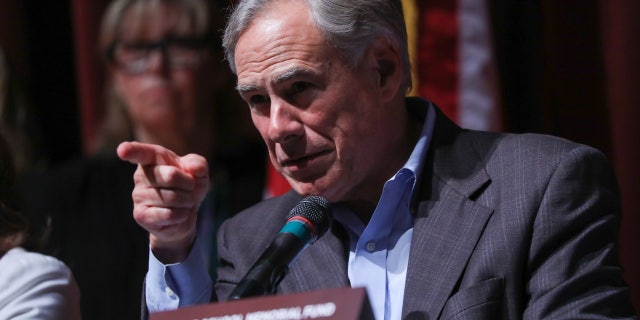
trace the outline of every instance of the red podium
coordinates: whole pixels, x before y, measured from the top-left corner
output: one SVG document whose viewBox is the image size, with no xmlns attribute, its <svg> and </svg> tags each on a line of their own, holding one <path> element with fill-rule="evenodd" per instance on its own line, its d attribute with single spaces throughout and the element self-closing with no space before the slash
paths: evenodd
<svg viewBox="0 0 640 320">
<path fill-rule="evenodd" d="M 150 320 L 280 320 L 326 319 L 355 320 L 370 320 L 374 319 L 366 292 L 364 288 L 337 288 L 294 294 L 267 296 L 217 303 L 180 308 L 176 310 L 154 313 L 150 314 Z"/>
</svg>

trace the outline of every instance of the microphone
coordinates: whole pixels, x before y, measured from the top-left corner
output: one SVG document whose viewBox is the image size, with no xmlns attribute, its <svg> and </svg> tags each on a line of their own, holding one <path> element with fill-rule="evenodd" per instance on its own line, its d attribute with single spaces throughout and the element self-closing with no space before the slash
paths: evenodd
<svg viewBox="0 0 640 320">
<path fill-rule="evenodd" d="M 287 217 L 287 221 L 275 238 L 241 280 L 229 296 L 227 300 L 237 300 L 242 298 L 274 294 L 277 286 L 288 272 L 290 263 L 309 245 L 313 243 L 327 232 L 331 223 L 332 211 L 327 200 L 318 196 L 309 196 L 302 199 L 290 212 Z"/>
</svg>

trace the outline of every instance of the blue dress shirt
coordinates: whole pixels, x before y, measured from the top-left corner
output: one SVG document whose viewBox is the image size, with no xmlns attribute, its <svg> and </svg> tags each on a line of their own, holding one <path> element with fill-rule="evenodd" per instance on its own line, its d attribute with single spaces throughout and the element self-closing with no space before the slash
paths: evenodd
<svg viewBox="0 0 640 320">
<path fill-rule="evenodd" d="M 413 229 L 413 217 L 410 211 L 411 205 L 411 199 L 415 189 L 417 178 L 421 173 L 431 139 L 435 120 L 435 112 L 430 106 L 420 138 L 406 164 L 389 180 L 385 183 L 381 197 L 369 222 L 366 226 L 353 212 L 344 206 L 336 205 L 334 209 L 334 218 L 348 230 L 350 241 L 350 251 L 348 263 L 348 277 L 352 287 L 365 287 L 376 319 L 401 319 L 406 274 Z"/>
</svg>

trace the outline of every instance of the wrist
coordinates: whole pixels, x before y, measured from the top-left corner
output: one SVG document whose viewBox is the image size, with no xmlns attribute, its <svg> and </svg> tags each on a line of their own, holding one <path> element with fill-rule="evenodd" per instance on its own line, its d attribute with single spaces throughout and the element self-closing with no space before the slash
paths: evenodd
<svg viewBox="0 0 640 320">
<path fill-rule="evenodd" d="M 153 254 L 158 260 L 164 264 L 170 264 L 182 262 L 187 258 L 193 246 L 196 237 L 196 233 L 192 233 L 187 237 L 183 239 L 175 241 L 167 242 L 162 241 L 150 233 L 150 247 Z"/>
</svg>

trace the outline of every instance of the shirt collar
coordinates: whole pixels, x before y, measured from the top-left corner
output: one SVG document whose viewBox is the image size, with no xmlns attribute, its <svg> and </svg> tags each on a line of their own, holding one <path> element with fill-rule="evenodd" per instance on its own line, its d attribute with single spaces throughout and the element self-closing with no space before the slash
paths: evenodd
<svg viewBox="0 0 640 320">
<path fill-rule="evenodd" d="M 419 184 L 419 180 L 423 171 L 425 161 L 429 147 L 432 138 L 435 125 L 435 111 L 432 104 L 421 99 L 417 102 L 418 99 L 407 99 L 406 104 L 412 104 L 421 103 L 426 106 L 427 110 L 420 136 L 410 156 L 404 166 L 391 178 L 387 181 L 398 180 L 408 181 L 413 178 L 413 186 L 411 186 L 411 196 L 412 202 L 415 197 L 415 186 Z M 352 213 L 347 215 L 345 211 L 351 211 L 343 205 L 334 206 L 336 213 L 333 218 L 353 231 L 360 230 L 356 234 L 360 234 L 364 226 L 360 220 Z M 360 226 L 357 225 L 360 221 Z"/>
</svg>

